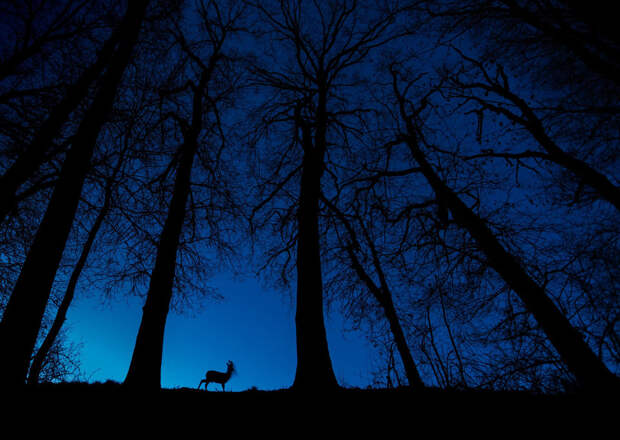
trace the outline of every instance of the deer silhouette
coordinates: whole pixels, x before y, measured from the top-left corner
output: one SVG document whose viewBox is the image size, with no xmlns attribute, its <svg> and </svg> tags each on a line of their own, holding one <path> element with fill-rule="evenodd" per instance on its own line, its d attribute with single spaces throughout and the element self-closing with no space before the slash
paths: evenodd
<svg viewBox="0 0 620 440">
<path fill-rule="evenodd" d="M 201 386 L 205 382 L 205 392 L 210 382 L 211 383 L 219 383 L 222 387 L 222 391 L 225 391 L 225 384 L 230 378 L 232 374 L 235 370 L 233 362 L 229 360 L 227 363 L 227 368 L 226 372 L 222 372 L 211 370 L 207 371 L 205 378 L 201 380 L 198 386 L 199 390 Z"/>
</svg>

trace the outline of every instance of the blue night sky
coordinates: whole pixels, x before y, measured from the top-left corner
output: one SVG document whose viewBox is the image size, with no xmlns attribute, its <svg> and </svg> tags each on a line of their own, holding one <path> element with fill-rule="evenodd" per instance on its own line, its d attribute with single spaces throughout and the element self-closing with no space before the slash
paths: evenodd
<svg viewBox="0 0 620 440">
<path fill-rule="evenodd" d="M 226 360 L 233 360 L 238 371 L 227 384 L 226 390 L 243 391 L 253 387 L 266 390 L 286 388 L 292 384 L 295 375 L 296 361 L 295 328 L 294 324 L 295 308 L 293 296 L 264 288 L 255 279 L 240 280 L 222 276 L 209 283 L 223 295 L 223 300 L 207 300 L 200 311 L 181 314 L 170 312 L 166 326 L 161 383 L 163 388 L 189 387 L 195 388 L 208 369 L 225 370 Z M 82 344 L 80 358 L 82 373 L 89 382 L 123 381 L 129 366 L 142 313 L 143 299 L 134 297 L 125 297 L 109 300 L 104 305 L 98 297 L 86 298 L 78 293 L 66 323 L 71 341 Z M 337 310 L 330 310 L 326 315 L 327 335 L 335 373 L 341 385 L 364 387 L 372 383 L 372 373 L 376 360 L 374 350 L 359 332 L 345 331 L 346 325 Z M 221 390 L 218 384 L 210 384 L 209 390 Z"/>
</svg>

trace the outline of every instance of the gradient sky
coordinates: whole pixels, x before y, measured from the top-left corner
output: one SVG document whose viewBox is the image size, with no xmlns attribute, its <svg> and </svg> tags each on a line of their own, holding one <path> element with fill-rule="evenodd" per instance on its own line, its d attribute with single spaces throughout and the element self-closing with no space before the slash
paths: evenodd
<svg viewBox="0 0 620 440">
<path fill-rule="evenodd" d="M 296 353 L 294 320 L 295 312 L 293 296 L 263 288 L 256 280 L 237 281 L 231 277 L 221 276 L 210 283 L 224 296 L 223 300 L 207 300 L 201 312 L 178 314 L 171 312 L 168 317 L 165 335 L 161 385 L 165 388 L 187 387 L 195 388 L 208 369 L 225 370 L 227 361 L 232 359 L 238 371 L 227 384 L 226 390 L 242 391 L 255 387 L 266 390 L 286 388 L 293 383 L 296 366 Z M 80 360 L 85 379 L 91 382 L 111 380 L 122 382 L 128 369 L 141 317 L 143 300 L 135 297 L 113 299 L 103 304 L 99 297 L 86 298 L 78 291 L 66 323 L 70 340 L 82 344 Z M 372 383 L 373 366 L 377 365 L 376 352 L 359 332 L 346 331 L 342 317 L 334 310 L 325 315 L 329 347 L 336 376 L 340 384 L 345 386 L 364 387 Z M 220 390 L 219 385 L 211 384 L 209 390 Z"/>
</svg>

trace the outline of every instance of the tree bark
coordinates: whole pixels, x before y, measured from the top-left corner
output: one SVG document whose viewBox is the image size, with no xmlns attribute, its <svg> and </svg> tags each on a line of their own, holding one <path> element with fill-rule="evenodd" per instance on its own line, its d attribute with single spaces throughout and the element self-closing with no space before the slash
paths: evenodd
<svg viewBox="0 0 620 440">
<path fill-rule="evenodd" d="M 333 388 L 338 386 L 331 364 L 324 321 L 322 279 L 319 242 L 318 219 L 320 178 L 311 154 L 306 153 L 302 174 L 300 196 L 300 204 L 298 215 L 297 272 L 297 293 L 296 318 L 297 368 L 293 388 L 307 390 Z"/>
<path fill-rule="evenodd" d="M 293 388 L 305 391 L 333 389 L 339 387 L 334 374 L 328 347 L 324 320 L 322 278 L 319 236 L 319 204 L 325 147 L 325 140 L 327 122 L 325 110 L 325 94 L 320 94 L 317 115 L 317 126 L 313 143 L 309 126 L 306 122 L 298 121 L 302 129 L 302 143 L 304 150 L 298 211 L 297 272 L 296 334 L 297 356 L 297 367 Z"/>
<path fill-rule="evenodd" d="M 82 189 L 99 133 L 112 107 L 116 93 L 124 71 L 130 59 L 145 13 L 148 0 L 130 2 L 120 39 L 119 47 L 110 63 L 92 104 L 87 111 L 78 129 L 62 167 L 60 175 L 43 218 L 4 313 L 0 328 L 0 351 L 4 358 L 0 365 L 0 379 L 8 386 L 19 386 L 24 384 L 32 354 L 52 285 L 74 219 Z"/>
</svg>

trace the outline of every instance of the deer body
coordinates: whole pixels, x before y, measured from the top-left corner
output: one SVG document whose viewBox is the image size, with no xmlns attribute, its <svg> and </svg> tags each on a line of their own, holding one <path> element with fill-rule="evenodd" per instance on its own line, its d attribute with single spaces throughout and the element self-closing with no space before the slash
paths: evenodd
<svg viewBox="0 0 620 440">
<path fill-rule="evenodd" d="M 232 361 L 227 361 L 227 368 L 226 372 L 222 372 L 211 370 L 207 371 L 205 378 L 201 380 L 198 386 L 199 390 L 201 386 L 205 382 L 205 392 L 209 384 L 210 383 L 217 383 L 221 384 L 223 392 L 225 389 L 225 383 L 229 380 L 231 376 L 234 371 L 234 365 Z"/>
</svg>

